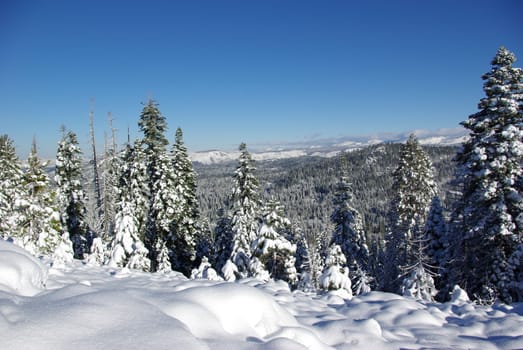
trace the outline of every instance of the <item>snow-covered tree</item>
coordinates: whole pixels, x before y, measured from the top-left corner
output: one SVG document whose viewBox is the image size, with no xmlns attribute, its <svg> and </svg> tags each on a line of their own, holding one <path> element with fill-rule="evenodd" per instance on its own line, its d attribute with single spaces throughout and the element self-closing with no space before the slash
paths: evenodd
<svg viewBox="0 0 523 350">
<path fill-rule="evenodd" d="M 45 169 L 47 163 L 42 163 L 38 157 L 36 142 L 34 139 L 28 159 L 27 168 L 23 176 L 23 185 L 26 192 L 26 205 L 23 212 L 24 217 L 23 224 L 24 247 L 35 255 L 41 254 L 51 256 L 61 243 L 67 245 L 63 237 L 63 228 L 60 221 L 60 214 L 56 202 L 56 192 L 50 187 L 50 179 Z M 72 260 L 72 255 L 63 257 L 64 262 Z M 68 241 L 68 237 L 64 238 Z"/>
<path fill-rule="evenodd" d="M 22 185 L 23 179 L 23 175 L 20 162 L 17 156 L 13 141 L 5 134 L 0 137 L 0 229 L 0 237 L 4 239 L 8 237 L 17 237 L 17 241 L 23 241 L 22 223 L 23 219 L 19 213 L 22 208 L 26 206 L 24 188 Z M 23 243 L 17 243 L 23 246 Z"/>
<path fill-rule="evenodd" d="M 191 161 L 183 141 L 183 134 L 181 128 L 177 128 L 175 136 L 175 141 L 172 152 L 172 165 L 174 173 L 174 197 L 176 201 L 174 205 L 174 222 L 171 235 L 168 240 L 168 245 L 171 251 L 171 260 L 173 268 L 189 276 L 193 267 L 196 256 L 196 239 L 199 232 L 198 224 L 199 216 L 198 204 L 196 196 L 196 186 L 195 175 Z"/>
<path fill-rule="evenodd" d="M 446 232 L 447 234 L 447 225 L 443 213 L 443 209 L 439 197 L 435 196 L 432 201 L 426 222 L 425 229 L 425 240 L 427 244 L 426 254 L 429 265 L 434 267 L 438 272 L 442 271 L 446 263 L 446 259 L 447 245 L 448 247 Z"/>
<path fill-rule="evenodd" d="M 237 267 L 230 259 L 225 262 L 225 263 L 221 270 L 222 275 L 226 282 L 227 281 L 232 282 L 236 280 L 240 275 Z"/>
<path fill-rule="evenodd" d="M 149 253 L 152 271 L 165 270 L 169 262 L 167 242 L 172 233 L 175 216 L 175 210 L 177 202 L 174 191 L 174 172 L 165 148 L 168 142 L 165 136 L 167 125 L 165 117 L 161 114 L 155 101 L 149 100 L 144 107 L 140 116 L 139 127 L 144 135 L 142 142 L 145 147 L 145 161 L 147 173 L 148 195 L 149 204 L 146 225 L 146 232 L 145 243 Z"/>
<path fill-rule="evenodd" d="M 295 262 L 295 267 L 298 274 L 298 281 L 297 288 L 304 291 L 311 291 L 315 289 L 311 276 L 311 259 L 309 255 L 310 251 L 309 245 L 303 232 L 299 227 L 295 227 L 293 231 L 294 236 L 292 242 L 296 245 Z"/>
<path fill-rule="evenodd" d="M 295 258 L 296 246 L 285 238 L 285 232 L 289 232 L 291 225 L 289 220 L 284 215 L 283 208 L 279 202 L 271 200 L 264 207 L 262 211 L 262 221 L 256 238 L 252 244 L 252 252 L 257 261 L 258 259 L 269 273 L 271 278 L 287 281 L 291 286 L 295 286 L 297 282 L 297 272 L 295 266 Z"/>
<path fill-rule="evenodd" d="M 222 271 L 222 269 L 231 256 L 232 250 L 232 237 L 231 220 L 224 208 L 220 208 L 218 211 L 218 217 L 214 231 L 215 243 L 216 257 L 216 261 L 215 265 L 218 271 Z"/>
<path fill-rule="evenodd" d="M 334 200 L 334 211 L 331 216 L 331 220 L 335 227 L 330 243 L 339 245 L 347 259 L 347 264 L 351 272 L 351 278 L 355 285 L 362 286 L 365 290 L 370 279 L 367 272 L 369 259 L 369 251 L 366 242 L 366 236 L 364 231 L 362 219 L 359 213 L 352 205 L 353 196 L 351 186 L 348 180 L 345 162 L 342 163 L 343 173 L 337 187 Z M 362 288 L 357 289 L 362 291 Z"/>
<path fill-rule="evenodd" d="M 350 297 L 352 294 L 351 281 L 349 277 L 349 269 L 346 265 L 346 259 L 339 245 L 334 244 L 329 247 L 328 254 L 325 261 L 325 268 L 320 278 L 320 287 L 326 291 L 343 289 Z"/>
<path fill-rule="evenodd" d="M 57 187 L 57 195 L 61 218 L 61 221 L 68 233 L 73 244 L 74 253 L 74 257 L 78 259 L 84 259 L 88 253 L 93 238 L 92 233 L 85 219 L 86 211 L 87 196 L 84 190 L 83 185 L 82 153 L 77 140 L 76 134 L 71 131 L 64 133 L 61 141 L 59 142 L 56 159 L 55 180 Z"/>
<path fill-rule="evenodd" d="M 271 276 L 265 265 L 258 257 L 254 256 L 253 256 L 250 261 L 249 268 L 249 275 L 259 280 L 266 282 L 270 280 Z"/>
<path fill-rule="evenodd" d="M 453 283 L 464 287 L 470 296 L 482 299 L 490 298 L 492 294 L 506 302 L 510 302 L 514 293 L 509 289 L 515 277 L 510 266 L 509 259 L 522 240 L 523 224 L 523 172 L 522 168 L 523 162 L 523 69 L 512 67 L 516 59 L 514 54 L 502 46 L 491 61 L 492 69 L 482 76 L 484 83 L 483 88 L 486 96 L 480 100 L 478 111 L 461 124 L 470 131 L 470 136 L 458 152 L 456 158 L 458 166 L 457 180 L 461 182 L 462 197 L 455 213 L 453 222 L 458 222 L 452 228 L 454 250 Z"/>
<path fill-rule="evenodd" d="M 120 162 L 120 157 L 118 157 L 116 142 L 115 130 L 112 125 L 112 116 L 109 112 L 109 125 L 111 133 L 111 138 L 105 141 L 105 145 L 104 156 L 102 164 L 102 190 L 103 188 L 102 204 L 101 231 L 99 234 L 103 239 L 104 242 L 108 242 L 112 239 L 114 232 L 118 186 L 118 174 L 121 167 Z"/>
<path fill-rule="evenodd" d="M 122 152 L 119 163 L 117 163 L 119 167 L 117 172 L 118 178 L 117 185 L 115 191 L 115 202 L 116 212 L 122 208 L 117 204 L 125 198 L 125 202 L 130 202 L 132 206 L 132 213 L 136 220 L 137 228 L 137 235 L 142 242 L 145 242 L 147 218 L 149 202 L 148 183 L 147 170 L 145 160 L 145 154 L 140 140 L 135 140 L 134 144 L 128 143 Z"/>
<path fill-rule="evenodd" d="M 209 222 L 204 219 L 197 233 L 196 238 L 196 264 L 200 263 L 204 257 L 211 265 L 214 265 L 216 260 L 216 252 L 215 239 L 213 234 L 211 230 Z"/>
<path fill-rule="evenodd" d="M 155 246 L 155 250 L 159 253 L 156 255 L 156 259 L 155 263 L 156 267 L 156 272 L 166 273 L 172 271 L 172 266 L 169 259 L 169 253 L 166 245 L 165 242 L 160 239 L 157 239 Z"/>
<path fill-rule="evenodd" d="M 389 215 L 390 221 L 390 232 L 387 237 L 385 269 L 383 285 L 385 291 L 400 293 L 401 277 L 407 268 L 417 265 L 419 261 L 419 253 L 420 249 L 417 245 L 425 245 L 426 242 L 423 237 L 425 225 L 431 202 L 436 194 L 436 186 L 433 175 L 431 162 L 413 133 L 402 148 L 399 164 L 394 173 L 393 190 L 395 194 L 392 201 Z"/>
<path fill-rule="evenodd" d="M 433 302 L 437 291 L 434 285 L 434 281 L 431 273 L 425 269 L 422 265 L 416 265 L 403 281 L 402 284 L 402 295 L 411 297 L 427 302 Z"/>
<path fill-rule="evenodd" d="M 207 258 L 203 257 L 199 266 L 198 269 L 193 269 L 191 273 L 191 279 L 204 279 L 216 281 L 220 281 L 223 280 L 212 267 Z"/>
<path fill-rule="evenodd" d="M 143 240 L 145 235 L 140 229 L 140 219 L 143 222 L 146 211 L 147 200 L 144 185 L 144 174 L 143 163 L 137 163 L 137 149 L 129 144 L 125 148 L 122 158 L 122 161 L 119 169 L 118 184 L 116 192 L 116 209 L 114 235 L 111 244 L 111 250 L 109 264 L 110 266 L 125 267 L 146 271 L 150 271 L 151 263 L 148 257 L 148 251 L 145 247 Z"/>
<path fill-rule="evenodd" d="M 255 239 L 258 229 L 259 204 L 258 181 L 255 175 L 255 170 L 254 162 L 251 155 L 246 148 L 246 144 L 242 143 L 239 147 L 240 155 L 239 160 L 239 164 L 234 174 L 234 184 L 232 196 L 232 217 L 231 221 L 232 237 L 232 250 L 230 259 L 237 267 L 242 276 L 247 276 L 251 255 L 251 243 Z"/>
</svg>

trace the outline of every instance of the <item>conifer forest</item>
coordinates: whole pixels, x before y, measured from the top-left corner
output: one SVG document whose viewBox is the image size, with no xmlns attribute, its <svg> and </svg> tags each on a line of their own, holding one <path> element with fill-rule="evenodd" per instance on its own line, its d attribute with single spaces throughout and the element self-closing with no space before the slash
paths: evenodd
<svg viewBox="0 0 523 350">
<path fill-rule="evenodd" d="M 351 296 L 380 290 L 428 301 L 446 301 L 458 285 L 474 300 L 482 304 L 522 302 L 523 297 L 523 69 L 514 66 L 517 57 L 502 46 L 491 61 L 491 69 L 482 76 L 484 94 L 475 113 L 463 117 L 462 125 L 468 133 L 462 144 L 453 146 L 422 145 L 413 133 L 405 143 L 382 143 L 338 154 L 332 158 L 312 156 L 254 162 L 247 140 L 238 140 L 239 158 L 233 162 L 206 164 L 191 161 L 181 128 L 172 131 L 156 100 L 151 99 L 145 103 L 137 121 L 142 137 L 117 145 L 113 128 L 103 150 L 96 149 L 92 119 L 86 122 L 92 139 L 90 151 L 82 151 L 76 132 L 63 128 L 54 162 L 44 162 L 39 157 L 35 140 L 27 159 L 20 159 L 9 135 L 0 135 L 0 236 L 17 244 L 36 256 L 49 256 L 57 267 L 77 259 L 88 265 L 105 265 L 158 273 L 176 270 L 189 278 L 222 279 L 230 282 L 250 276 L 262 281 L 279 280 L 286 282 L 292 290 L 311 292 L 342 290 Z"/>
</svg>

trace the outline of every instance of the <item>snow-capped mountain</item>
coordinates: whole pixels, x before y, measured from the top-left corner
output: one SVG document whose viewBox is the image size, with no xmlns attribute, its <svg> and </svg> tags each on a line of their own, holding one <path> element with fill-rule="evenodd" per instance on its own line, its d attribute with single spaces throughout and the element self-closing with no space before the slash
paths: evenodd
<svg viewBox="0 0 523 350">
<path fill-rule="evenodd" d="M 253 159 L 259 161 L 292 158 L 307 156 L 326 157 L 333 157 L 341 152 L 345 152 L 363 148 L 372 145 L 382 143 L 401 143 L 406 141 L 411 133 L 415 134 L 422 145 L 443 145 L 448 146 L 461 144 L 467 137 L 466 130 L 462 128 L 456 128 L 454 129 L 443 129 L 435 131 L 417 130 L 401 133 L 382 133 L 373 135 L 361 136 L 351 136 L 336 138 L 308 140 L 301 142 L 294 142 L 281 144 L 263 145 L 249 145 Z M 189 155 L 193 161 L 204 164 L 214 164 L 226 162 L 236 161 L 240 153 L 237 151 L 232 151 L 210 150 L 210 151 L 193 152 Z"/>
</svg>

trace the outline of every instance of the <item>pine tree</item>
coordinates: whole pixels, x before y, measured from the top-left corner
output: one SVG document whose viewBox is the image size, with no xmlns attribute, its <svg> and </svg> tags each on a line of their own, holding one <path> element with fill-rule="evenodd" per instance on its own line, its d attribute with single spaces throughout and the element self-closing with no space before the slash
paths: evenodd
<svg viewBox="0 0 523 350">
<path fill-rule="evenodd" d="M 401 277 L 405 271 L 420 263 L 418 251 L 424 250 L 418 246 L 427 244 L 423 237 L 425 224 L 432 198 L 436 195 L 436 186 L 433 175 L 431 162 L 413 134 L 402 148 L 399 164 L 394 173 L 394 181 L 393 188 L 395 195 L 392 201 L 389 215 L 391 232 L 387 236 L 386 256 L 384 289 L 390 292 L 400 292 L 400 285 Z"/>
<path fill-rule="evenodd" d="M 69 131 L 63 135 L 63 139 L 59 142 L 56 160 L 55 179 L 57 186 L 58 201 L 60 208 L 61 221 L 68 233 L 73 244 L 74 253 L 74 257 L 78 259 L 84 259 L 89 252 L 89 248 L 93 239 L 92 234 L 85 220 L 87 196 L 84 191 L 83 186 L 82 154 L 75 133 Z"/>
<path fill-rule="evenodd" d="M 137 234 L 141 241 L 145 243 L 147 221 L 149 200 L 147 170 L 145 161 L 146 157 L 140 140 L 136 140 L 134 144 L 128 143 L 123 151 L 122 155 L 119 162 L 119 168 L 117 172 L 118 176 L 118 182 L 114 192 L 116 196 L 116 203 L 123 194 L 119 192 L 126 188 L 131 195 L 129 199 L 132 205 L 133 216 L 137 219 Z"/>
<path fill-rule="evenodd" d="M 296 246 L 287 240 L 285 237 L 290 235 L 285 232 L 289 232 L 291 226 L 290 222 L 284 215 L 283 208 L 279 202 L 272 200 L 265 205 L 262 211 L 262 221 L 256 238 L 252 244 L 252 253 L 255 258 L 253 266 L 257 265 L 258 258 L 265 270 L 269 272 L 270 277 L 276 280 L 283 280 L 287 282 L 292 286 L 297 285 L 297 272 L 295 266 L 295 258 Z M 256 269 L 251 268 L 251 270 L 260 270 Z"/>
<path fill-rule="evenodd" d="M 421 265 L 416 265 L 402 282 L 402 294 L 405 296 L 412 297 L 419 300 L 427 302 L 433 302 L 437 291 L 434 284 L 433 275 L 428 271 Z"/>
<path fill-rule="evenodd" d="M 140 153 L 137 149 L 128 143 L 123 153 L 121 165 L 120 165 L 117 185 L 115 190 L 116 194 L 115 207 L 116 212 L 115 219 L 114 237 L 112 239 L 109 266 L 124 267 L 149 271 L 151 263 L 148 257 L 148 252 L 143 242 L 145 235 L 143 229 L 146 212 L 147 199 L 146 197 L 144 164 L 140 162 Z"/>
<path fill-rule="evenodd" d="M 15 238 L 16 244 L 23 245 L 23 229 L 22 229 L 24 218 L 19 213 L 27 204 L 25 200 L 26 196 L 22 185 L 23 179 L 23 174 L 20 162 L 17 156 L 13 141 L 5 134 L 0 137 L 0 229 L 0 237 L 4 239 L 11 237 Z"/>
<path fill-rule="evenodd" d="M 215 265 L 217 270 L 221 271 L 231 256 L 232 250 L 232 244 L 231 244 L 233 235 L 231 227 L 231 220 L 229 216 L 224 208 L 220 208 L 218 211 L 218 217 L 214 231 L 215 243 L 216 257 L 216 261 Z"/>
<path fill-rule="evenodd" d="M 324 242 L 322 239 L 321 234 L 315 238 L 314 244 L 309 245 L 309 253 L 308 253 L 310 260 L 310 283 L 314 289 L 320 288 L 320 278 L 323 272 L 325 265 L 325 259 L 323 255 L 323 251 L 328 249 L 324 247 Z"/>
<path fill-rule="evenodd" d="M 294 235 L 292 242 L 296 245 L 295 262 L 295 266 L 298 276 L 298 283 L 297 288 L 304 291 L 311 291 L 315 289 L 313 283 L 311 279 L 311 266 L 310 249 L 307 241 L 305 236 L 303 232 L 299 227 L 295 227 L 293 231 Z"/>
<path fill-rule="evenodd" d="M 333 290 L 344 290 L 349 297 L 352 297 L 352 285 L 349 276 L 349 269 L 346 265 L 346 258 L 342 251 L 340 245 L 334 244 L 329 247 L 328 254 L 325 261 L 325 268 L 320 278 L 320 284 L 321 288 L 328 291 Z"/>
<path fill-rule="evenodd" d="M 118 173 L 120 166 L 116 143 L 115 130 L 112 124 L 112 114 L 109 112 L 108 119 L 109 125 L 111 132 L 110 142 L 108 142 L 106 137 L 105 146 L 104 157 L 102 165 L 103 175 L 103 181 L 102 186 L 103 190 L 102 203 L 102 222 L 100 235 L 105 242 L 109 242 L 114 234 L 115 220 L 115 212 L 117 192 Z"/>
<path fill-rule="evenodd" d="M 118 209 L 115 220 L 115 234 L 111 244 L 111 249 L 109 266 L 118 267 L 126 267 L 146 271 L 150 271 L 150 261 L 147 256 L 148 252 L 138 235 L 138 225 L 133 211 L 132 202 L 126 199 L 124 194 L 118 202 Z"/>
<path fill-rule="evenodd" d="M 514 276 L 508 260 L 522 240 L 523 224 L 523 190 L 522 185 L 523 169 L 523 114 L 522 110 L 523 98 L 523 69 L 512 66 L 516 60 L 515 55 L 502 46 L 491 62 L 492 67 L 490 71 L 483 75 L 485 97 L 481 99 L 478 106 L 479 112 L 471 115 L 461 124 L 470 131 L 470 136 L 458 152 L 456 158 L 458 168 L 457 179 L 461 182 L 462 198 L 453 217 L 453 245 L 454 259 L 452 284 L 458 283 L 472 296 L 478 299 L 498 298 L 509 303 L 517 293 L 510 290 Z"/>
<path fill-rule="evenodd" d="M 41 254 L 51 256 L 61 244 L 67 244 L 68 236 L 64 239 L 62 236 L 63 228 L 60 221 L 60 216 L 56 201 L 56 194 L 50 185 L 50 179 L 45 170 L 47 163 L 42 163 L 38 157 L 36 142 L 33 138 L 33 142 L 28 159 L 28 166 L 23 176 L 23 187 L 27 191 L 26 204 L 24 214 L 25 218 L 23 227 L 24 233 L 24 247 L 35 255 Z M 71 254 L 65 252 L 67 256 L 61 258 L 64 262 L 71 261 L 73 257 L 71 248 Z"/>
<path fill-rule="evenodd" d="M 247 276 L 251 255 L 250 245 L 255 238 L 258 230 L 259 202 L 258 181 L 254 173 L 256 169 L 251 154 L 247 151 L 245 142 L 239 145 L 240 154 L 239 163 L 234 175 L 234 184 L 232 198 L 232 213 L 231 226 L 233 235 L 232 240 L 232 251 L 230 259 L 237 266 L 239 273 L 243 276 Z"/>
<path fill-rule="evenodd" d="M 102 201 L 101 188 L 99 176 L 98 158 L 97 156 L 95 139 L 94 126 L 94 99 L 91 99 L 91 110 L 89 114 L 89 121 L 90 139 L 92 151 L 92 157 L 91 162 L 93 169 L 93 196 L 94 202 L 92 206 L 92 211 L 93 219 L 90 223 L 91 228 L 98 232 L 99 225 L 102 212 Z"/>
<path fill-rule="evenodd" d="M 369 279 L 368 275 L 369 251 L 366 242 L 366 236 L 364 231 L 362 219 L 358 211 L 352 205 L 353 197 L 351 185 L 347 178 L 346 164 L 343 161 L 342 168 L 343 173 L 337 187 L 334 202 L 334 211 L 331 216 L 331 221 L 335 226 L 331 241 L 331 244 L 336 244 L 340 246 L 348 262 L 347 263 L 352 274 L 351 278 L 360 291 L 366 290 Z"/>
<path fill-rule="evenodd" d="M 196 253 L 196 240 L 199 230 L 198 225 L 199 215 L 198 204 L 196 196 L 196 186 L 195 175 L 191 161 L 188 155 L 187 149 L 184 144 L 182 130 L 178 128 L 175 135 L 175 141 L 172 152 L 172 165 L 174 173 L 174 197 L 176 201 L 174 209 L 174 225 L 172 234 L 168 241 L 172 256 L 171 261 L 175 269 L 189 276 L 195 263 Z"/>
<path fill-rule="evenodd" d="M 173 191 L 174 179 L 174 173 L 165 149 L 168 142 L 165 136 L 167 125 L 165 117 L 161 114 L 155 101 L 150 100 L 144 107 L 139 120 L 139 126 L 144 135 L 142 142 L 145 147 L 145 161 L 147 173 L 148 197 L 149 202 L 147 215 L 145 244 L 149 252 L 152 271 L 165 270 L 167 266 L 169 253 L 166 243 L 172 233 L 175 210 L 177 202 Z"/>
<path fill-rule="evenodd" d="M 446 253 L 448 244 L 446 235 L 447 231 L 447 225 L 443 213 L 443 209 L 439 197 L 435 196 L 432 201 L 427 219 L 425 227 L 425 240 L 427 243 L 427 248 L 426 253 L 428 260 L 428 264 L 438 271 L 438 273 L 442 273 L 446 263 Z"/>
<path fill-rule="evenodd" d="M 215 239 L 210 227 L 209 221 L 204 220 L 197 234 L 195 239 L 196 243 L 196 257 L 195 262 L 200 266 L 204 257 L 207 262 L 213 266 L 215 266 L 216 256 L 216 252 Z"/>
</svg>

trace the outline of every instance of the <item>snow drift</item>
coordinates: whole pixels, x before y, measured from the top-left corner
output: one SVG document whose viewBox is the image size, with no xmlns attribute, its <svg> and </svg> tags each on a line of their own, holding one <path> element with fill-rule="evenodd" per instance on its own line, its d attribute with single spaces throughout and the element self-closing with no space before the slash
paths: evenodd
<svg viewBox="0 0 523 350">
<path fill-rule="evenodd" d="M 0 239 L 0 290 L 23 296 L 31 296 L 41 292 L 45 285 L 47 278 L 47 269 L 41 263 L 25 250 L 10 242 L 6 241 Z"/>
<path fill-rule="evenodd" d="M 461 289 L 456 288 L 451 302 L 443 304 L 425 303 L 388 293 L 372 292 L 349 300 L 336 293 L 321 295 L 293 292 L 282 282 L 263 283 L 254 279 L 245 279 L 235 283 L 204 280 L 190 280 L 175 272 L 163 274 L 132 271 L 126 268 L 92 267 L 79 261 L 59 267 L 46 268 L 23 250 L 7 242 L 0 242 L 0 333 L 3 349 L 63 350 L 68 349 L 211 349 L 411 349 L 429 348 L 476 349 L 523 349 L 523 304 L 483 307 L 472 304 Z"/>
</svg>

